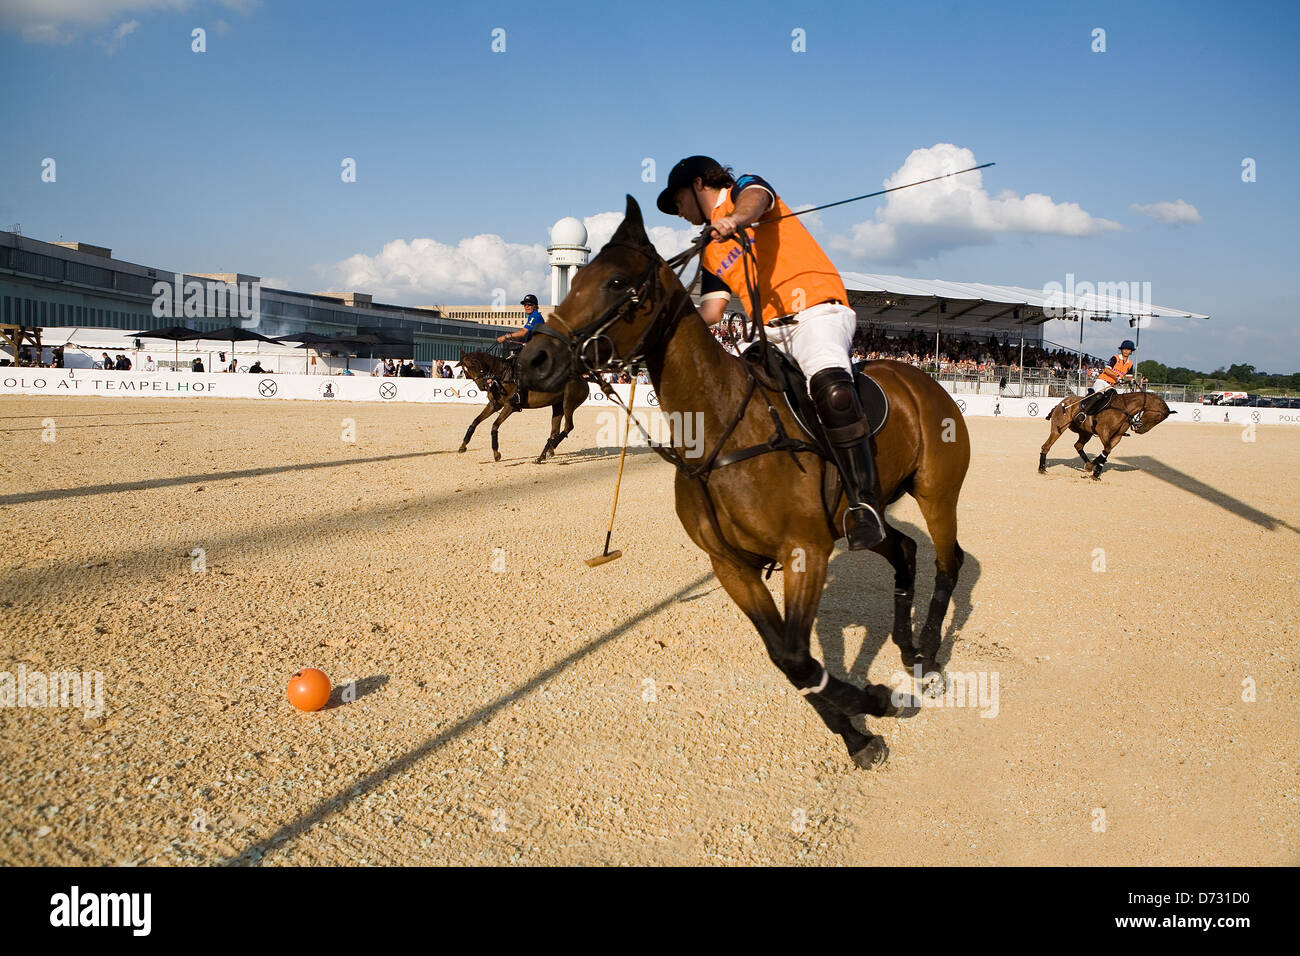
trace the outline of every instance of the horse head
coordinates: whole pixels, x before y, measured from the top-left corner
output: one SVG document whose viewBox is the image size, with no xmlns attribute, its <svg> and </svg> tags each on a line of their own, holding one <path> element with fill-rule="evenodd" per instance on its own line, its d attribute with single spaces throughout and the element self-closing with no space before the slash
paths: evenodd
<svg viewBox="0 0 1300 956">
<path fill-rule="evenodd" d="M 1137 434 L 1143 434 L 1149 431 L 1168 417 L 1176 412 L 1170 409 L 1165 401 L 1157 395 L 1145 391 L 1138 393 L 1131 393 L 1141 395 L 1141 400 L 1135 412 L 1130 412 L 1132 424 L 1132 430 Z"/>
<path fill-rule="evenodd" d="M 603 370 L 625 368 L 655 349 L 671 330 L 672 318 L 663 319 L 670 303 L 675 301 L 674 318 L 688 311 L 690 304 L 679 301 L 686 294 L 671 267 L 661 258 L 646 233 L 639 205 L 628 195 L 625 218 L 615 233 L 590 263 L 577 272 L 569 293 L 520 353 L 518 363 L 521 383 L 527 388 L 554 392 L 566 381 Z"/>
</svg>

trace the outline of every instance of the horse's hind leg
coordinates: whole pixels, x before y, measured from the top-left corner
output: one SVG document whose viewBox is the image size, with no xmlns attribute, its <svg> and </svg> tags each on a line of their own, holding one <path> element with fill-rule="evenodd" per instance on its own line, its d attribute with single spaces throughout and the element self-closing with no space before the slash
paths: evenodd
<svg viewBox="0 0 1300 956">
<path fill-rule="evenodd" d="M 942 628 L 964 555 L 956 539 L 956 509 L 959 486 L 944 493 L 933 495 L 915 495 L 916 499 L 925 520 L 936 551 L 936 574 L 934 591 L 919 643 L 925 673 L 940 670 L 937 659 L 942 639 Z"/>
<path fill-rule="evenodd" d="M 913 638 L 911 619 L 914 600 L 916 561 L 916 542 L 890 525 L 886 523 L 887 537 L 883 542 L 872 549 L 887 559 L 894 568 L 894 617 L 892 640 L 899 647 L 904 667 L 912 668 L 916 660 L 916 650 Z"/>
<path fill-rule="evenodd" d="M 480 423 L 492 414 L 497 406 L 492 401 L 485 408 L 474 420 L 468 428 L 465 434 L 461 445 L 458 451 L 462 453 L 465 452 L 474 432 Z"/>
</svg>

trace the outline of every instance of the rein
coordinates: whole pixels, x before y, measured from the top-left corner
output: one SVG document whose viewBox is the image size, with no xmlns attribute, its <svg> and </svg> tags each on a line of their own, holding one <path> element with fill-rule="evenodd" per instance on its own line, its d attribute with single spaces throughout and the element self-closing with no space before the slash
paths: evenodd
<svg viewBox="0 0 1300 956">
<path fill-rule="evenodd" d="M 608 371 L 623 370 L 663 347 L 691 305 L 690 293 L 684 292 L 677 306 L 670 311 L 668 303 L 661 303 L 663 288 L 658 278 L 660 260 L 655 252 L 621 240 L 605 244 L 632 249 L 649 260 L 648 270 L 634 287 L 626 291 L 598 317 L 574 330 L 559 316 L 553 314 L 550 321 L 559 321 L 567 335 L 545 323 L 536 332 L 550 336 L 565 345 L 575 366 L 580 369 L 578 377 L 596 384 L 610 401 L 624 410 L 650 448 L 688 479 L 699 482 L 707 505 L 706 510 L 713 530 L 721 544 L 744 563 L 768 568 L 769 576 L 777 563 L 772 559 L 732 545 L 723 532 L 708 487 L 708 475 L 714 470 L 772 452 L 787 452 L 801 472 L 806 471 L 798 459 L 797 452 L 823 453 L 817 446 L 788 436 L 778 413 L 750 363 L 741 361 L 750 382 L 730 422 L 710 454 L 699 464 L 690 464 L 673 445 L 658 445 L 602 374 Z M 767 442 L 722 455 L 722 449 L 745 417 L 751 403 L 760 389 L 775 429 Z M 659 310 L 626 356 L 618 356 L 606 331 L 616 321 L 632 322 L 636 307 L 646 303 Z M 757 279 L 750 274 L 751 261 L 757 273 L 757 263 L 743 229 L 734 237 L 743 249 L 746 279 L 759 339 L 767 344 L 761 317 Z M 702 251 L 709 241 L 707 228 L 686 250 L 664 262 L 672 269 L 683 268 Z M 610 357 L 602 362 L 598 351 L 601 340 L 609 344 Z M 701 260 L 695 276 L 704 268 Z"/>
</svg>

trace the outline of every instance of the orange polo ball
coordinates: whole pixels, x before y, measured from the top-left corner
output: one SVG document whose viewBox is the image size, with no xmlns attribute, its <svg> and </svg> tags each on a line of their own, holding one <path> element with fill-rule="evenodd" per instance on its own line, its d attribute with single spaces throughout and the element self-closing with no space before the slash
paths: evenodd
<svg viewBox="0 0 1300 956">
<path fill-rule="evenodd" d="M 331 692 L 331 684 L 329 678 L 320 670 L 313 668 L 306 668 L 293 675 L 288 685 L 287 693 L 291 704 L 296 708 L 303 711 L 315 711 L 321 709 L 328 702 Z"/>
</svg>

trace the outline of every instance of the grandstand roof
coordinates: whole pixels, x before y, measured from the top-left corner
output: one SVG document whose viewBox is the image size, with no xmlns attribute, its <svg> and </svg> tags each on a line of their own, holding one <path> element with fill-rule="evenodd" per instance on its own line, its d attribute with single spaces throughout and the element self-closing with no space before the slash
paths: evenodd
<svg viewBox="0 0 1300 956">
<path fill-rule="evenodd" d="M 1058 283 L 1036 290 L 1018 287 L 849 272 L 840 273 L 850 296 L 850 304 L 873 313 L 883 322 L 952 321 L 960 319 L 960 324 L 988 323 L 990 329 L 1042 324 L 1054 318 L 1087 318 L 1094 321 L 1110 321 L 1115 318 L 1138 321 L 1151 317 L 1191 318 L 1208 319 L 1206 315 L 1154 305 L 1146 298 L 1150 287 L 1137 288 L 1137 283 L 1092 283 L 1071 281 L 1063 287 Z M 1131 291 L 1138 294 L 1138 299 L 1121 294 Z"/>
</svg>

